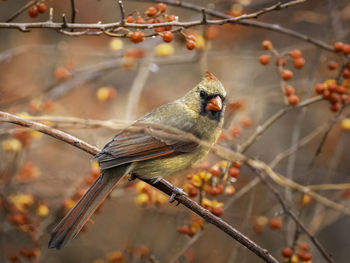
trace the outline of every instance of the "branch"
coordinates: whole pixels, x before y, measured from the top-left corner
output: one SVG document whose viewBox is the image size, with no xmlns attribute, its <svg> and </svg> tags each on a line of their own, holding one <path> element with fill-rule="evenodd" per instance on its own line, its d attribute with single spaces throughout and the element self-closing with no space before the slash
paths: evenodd
<svg viewBox="0 0 350 263">
<path fill-rule="evenodd" d="M 266 262 L 279 263 L 266 249 L 264 249 L 224 221 L 221 218 L 217 217 L 201 206 L 197 203 L 186 196 L 182 195 L 177 195 L 174 199 L 196 213 L 208 222 L 212 224 L 249 249 Z M 46 134 L 57 139 L 72 145 L 80 149 L 93 155 L 98 154 L 99 149 L 69 134 L 42 124 L 27 120 L 5 112 L 0 112 L 0 117 L 4 119 L 0 120 L 30 128 Z M 151 185 L 170 196 L 177 188 L 166 180 L 162 179 L 157 183 Z"/>
</svg>

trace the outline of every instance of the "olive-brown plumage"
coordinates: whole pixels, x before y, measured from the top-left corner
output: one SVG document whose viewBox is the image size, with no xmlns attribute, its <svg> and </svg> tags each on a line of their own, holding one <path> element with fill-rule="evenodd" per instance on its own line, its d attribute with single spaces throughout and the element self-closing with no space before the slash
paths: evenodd
<svg viewBox="0 0 350 263">
<path fill-rule="evenodd" d="M 209 148 L 200 145 L 186 136 L 180 136 L 174 131 L 162 127 L 174 128 L 189 133 L 210 144 L 214 144 L 220 135 L 225 107 L 224 101 L 226 96 L 226 92 L 221 83 L 211 73 L 207 73 L 204 79 L 193 89 L 188 92 L 184 97 L 154 109 L 139 119 L 131 126 L 117 133 L 113 139 L 105 145 L 101 151 L 93 158 L 99 162 L 102 172 L 100 176 L 75 206 L 61 221 L 52 232 L 48 247 L 60 249 L 70 240 L 75 237 L 96 209 L 104 200 L 112 190 L 121 177 L 128 173 L 140 178 L 155 180 L 191 167 L 202 159 L 208 153 Z"/>
</svg>

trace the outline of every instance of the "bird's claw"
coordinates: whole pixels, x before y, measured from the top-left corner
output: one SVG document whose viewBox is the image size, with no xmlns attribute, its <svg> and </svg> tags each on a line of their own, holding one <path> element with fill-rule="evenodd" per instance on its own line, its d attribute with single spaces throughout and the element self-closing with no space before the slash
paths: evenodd
<svg viewBox="0 0 350 263">
<path fill-rule="evenodd" d="M 175 201 L 175 197 L 178 195 L 183 195 L 188 196 L 188 194 L 180 188 L 176 188 L 176 186 L 173 190 L 171 195 L 169 199 L 169 203 L 173 203 Z M 176 204 L 179 205 L 179 202 Z"/>
</svg>

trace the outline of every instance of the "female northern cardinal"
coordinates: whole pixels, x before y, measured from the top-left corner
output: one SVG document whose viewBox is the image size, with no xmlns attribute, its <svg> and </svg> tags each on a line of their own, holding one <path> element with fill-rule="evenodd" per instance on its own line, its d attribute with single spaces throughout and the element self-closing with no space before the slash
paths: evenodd
<svg viewBox="0 0 350 263">
<path fill-rule="evenodd" d="M 220 81 L 213 75 L 207 72 L 205 78 L 182 98 L 161 106 L 149 112 L 129 127 L 117 133 L 113 139 L 105 145 L 103 149 L 93 158 L 100 163 L 101 174 L 78 202 L 53 230 L 48 246 L 52 248 L 60 249 L 69 241 L 76 236 L 90 217 L 112 190 L 121 177 L 127 174 L 137 177 L 156 181 L 163 177 L 191 167 L 202 159 L 209 151 L 209 147 L 204 147 L 193 141 L 179 136 L 175 137 L 161 129 L 159 125 L 175 128 L 189 133 L 210 144 L 214 144 L 219 137 L 223 123 L 224 101 L 226 92 Z M 147 127 L 139 125 L 143 123 L 158 124 L 155 128 L 151 125 Z M 178 194 L 184 193 L 179 188 Z"/>
</svg>

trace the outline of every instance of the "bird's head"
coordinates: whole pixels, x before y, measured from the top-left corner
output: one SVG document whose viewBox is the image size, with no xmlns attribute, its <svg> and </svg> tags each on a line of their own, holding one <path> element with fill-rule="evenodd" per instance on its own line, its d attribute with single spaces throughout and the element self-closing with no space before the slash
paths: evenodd
<svg viewBox="0 0 350 263">
<path fill-rule="evenodd" d="M 224 100 L 225 102 L 226 92 L 223 86 L 219 80 L 211 73 L 207 72 L 205 76 L 201 82 L 193 89 L 188 92 L 183 98 L 183 100 L 187 107 L 189 108 L 197 114 L 203 116 L 207 116 L 209 119 L 214 120 L 221 121 L 222 117 L 225 107 Z"/>
</svg>

